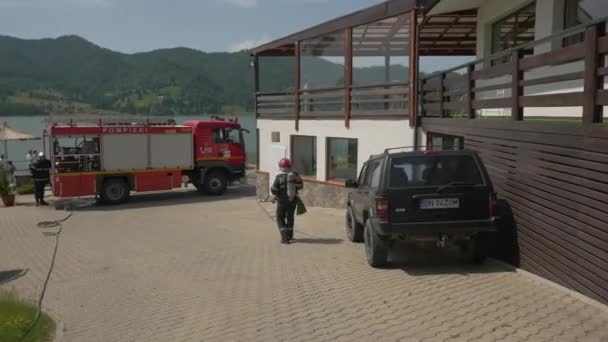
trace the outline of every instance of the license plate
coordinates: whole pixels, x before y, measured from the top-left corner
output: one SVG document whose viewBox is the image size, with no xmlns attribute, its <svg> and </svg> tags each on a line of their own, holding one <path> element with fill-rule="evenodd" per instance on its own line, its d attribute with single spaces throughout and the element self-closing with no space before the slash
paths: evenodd
<svg viewBox="0 0 608 342">
<path fill-rule="evenodd" d="M 425 199 L 421 200 L 420 205 L 420 209 L 448 209 L 459 208 L 459 198 L 447 198 L 445 199 Z"/>
</svg>

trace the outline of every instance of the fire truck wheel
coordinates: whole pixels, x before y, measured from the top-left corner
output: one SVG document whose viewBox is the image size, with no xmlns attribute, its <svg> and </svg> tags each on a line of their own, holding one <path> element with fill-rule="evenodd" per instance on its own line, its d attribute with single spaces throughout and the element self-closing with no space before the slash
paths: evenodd
<svg viewBox="0 0 608 342">
<path fill-rule="evenodd" d="M 205 193 L 212 195 L 219 195 L 223 194 L 226 190 L 228 182 L 226 175 L 222 170 L 216 170 L 218 171 L 213 171 L 205 176 L 205 179 L 203 188 Z"/>
<path fill-rule="evenodd" d="M 117 178 L 114 178 L 105 180 L 101 194 L 101 199 L 103 203 L 110 204 L 118 204 L 126 202 L 129 198 L 130 192 L 128 185 L 125 180 Z"/>
</svg>

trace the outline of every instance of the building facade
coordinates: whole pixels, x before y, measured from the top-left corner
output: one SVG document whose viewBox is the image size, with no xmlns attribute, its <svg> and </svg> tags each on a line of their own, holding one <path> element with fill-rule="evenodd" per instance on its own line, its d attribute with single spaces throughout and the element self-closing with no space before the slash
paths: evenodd
<svg viewBox="0 0 608 342">
<path fill-rule="evenodd" d="M 399 146 L 440 149 L 463 148 L 478 152 L 486 165 L 500 197 L 505 203 L 505 224 L 497 235 L 496 257 L 575 290 L 601 302 L 608 303 L 608 126 L 603 118 L 608 96 L 606 88 L 608 41 L 606 33 L 608 0 L 393 0 L 332 20 L 251 50 L 255 68 L 258 148 L 258 198 L 267 198 L 278 160 L 283 157 L 291 158 L 305 179 L 304 199 L 308 204 L 329 207 L 345 207 L 347 192 L 343 186 L 345 179 L 356 178 L 364 161 L 387 148 Z M 459 58 L 459 66 L 447 67 L 445 58 Z"/>
</svg>

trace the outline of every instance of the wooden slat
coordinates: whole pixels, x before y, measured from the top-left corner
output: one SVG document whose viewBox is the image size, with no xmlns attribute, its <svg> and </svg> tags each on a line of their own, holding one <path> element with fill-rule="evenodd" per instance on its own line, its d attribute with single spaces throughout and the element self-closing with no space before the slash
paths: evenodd
<svg viewBox="0 0 608 342">
<path fill-rule="evenodd" d="M 607 36 L 603 36 L 598 39 L 598 53 L 599 53 L 603 54 L 608 53 L 608 38 Z"/>
<path fill-rule="evenodd" d="M 557 212 L 549 209 L 529 200 L 527 195 L 517 191 L 513 193 L 509 187 L 509 193 L 504 195 L 509 196 L 509 202 L 514 209 L 525 212 L 528 215 L 534 217 L 539 221 L 544 223 L 543 226 L 548 229 L 553 229 L 558 230 L 566 234 L 571 234 L 579 240 L 584 242 L 586 249 L 590 252 L 602 258 L 608 257 L 608 252 L 602 247 L 605 242 L 592 235 L 586 233 L 582 231 L 573 230 L 573 227 L 566 222 L 561 220 L 564 216 Z M 578 243 L 579 247 L 581 244 L 579 241 Z"/>
<path fill-rule="evenodd" d="M 602 265 L 602 257 L 608 257 L 608 253 L 588 243 L 581 241 L 578 237 L 556 227 L 547 227 L 546 222 L 543 221 L 544 217 L 539 213 L 524 206 L 515 205 L 515 213 L 519 218 L 524 220 L 526 226 L 535 225 L 534 229 L 529 228 L 526 230 L 539 232 L 539 235 L 547 239 L 551 236 L 551 240 L 555 242 L 557 246 L 564 246 L 567 254 L 574 258 L 584 259 L 587 262 L 581 263 L 599 273 L 602 269 L 595 265 Z M 603 270 L 605 276 L 607 270 Z M 576 255 L 573 251 L 577 251 Z"/>
<path fill-rule="evenodd" d="M 572 73 L 567 73 L 551 76 L 532 79 L 527 80 L 523 80 L 518 83 L 522 86 L 529 86 L 542 85 L 552 83 L 562 82 L 567 81 L 583 79 L 584 75 L 584 72 L 570 72 Z"/>
<path fill-rule="evenodd" d="M 474 100 L 473 103 L 473 107 L 474 109 L 497 108 L 507 108 L 509 107 L 511 102 L 509 98 L 497 98 L 495 99 L 484 99 Z"/>
<path fill-rule="evenodd" d="M 282 102 L 280 101 L 288 102 L 292 102 L 294 98 L 293 94 L 289 95 L 259 95 L 257 96 L 258 102 L 268 102 L 273 101 Z"/>
<path fill-rule="evenodd" d="M 501 76 L 510 74 L 512 67 L 510 61 L 509 63 L 505 63 L 475 71 L 472 72 L 472 80 L 478 80 L 495 78 Z"/>
<path fill-rule="evenodd" d="M 523 71 L 539 67 L 546 66 L 563 64 L 583 59 L 585 55 L 585 48 L 583 43 L 568 46 L 568 47 L 528 57 L 521 60 L 520 66 Z"/>
<path fill-rule="evenodd" d="M 596 97 L 597 104 L 602 105 L 608 105 L 608 90 L 607 90 L 602 89 L 597 91 L 597 99 Z"/>
<path fill-rule="evenodd" d="M 400 116 L 404 118 L 402 119 L 407 119 L 409 114 L 408 110 L 407 109 L 403 109 L 401 110 L 361 110 L 357 111 L 353 110 L 352 115 L 353 117 L 358 116 L 356 117 L 365 116 L 375 116 L 379 117 L 388 116 Z"/>
<path fill-rule="evenodd" d="M 597 91 L 600 87 L 600 83 L 597 74 L 597 70 L 600 65 L 600 57 L 598 54 L 598 38 L 599 34 L 597 24 L 586 28 L 584 45 L 585 49 L 584 68 L 585 67 L 583 105 L 583 123 L 588 124 L 596 123 L 602 121 L 602 114 L 603 108 L 597 104 L 597 98 L 596 100 Z M 603 61 L 604 57 L 602 56 L 601 60 Z"/>
<path fill-rule="evenodd" d="M 352 89 L 351 96 L 361 96 L 382 95 L 400 95 L 407 96 L 408 92 L 408 88 L 391 88 L 387 89 Z"/>
<path fill-rule="evenodd" d="M 293 110 L 282 108 L 275 109 L 267 108 L 260 108 L 258 111 L 258 113 L 263 114 L 294 114 L 293 111 Z"/>
<path fill-rule="evenodd" d="M 307 99 L 311 99 L 330 98 L 340 98 L 344 95 L 344 91 L 330 91 L 332 92 L 320 93 L 303 93 L 300 95 L 301 101 L 303 101 Z"/>
<path fill-rule="evenodd" d="M 526 107 L 556 107 L 577 106 L 581 106 L 583 103 L 583 92 L 573 92 L 571 93 L 565 93 L 544 95 L 524 96 L 520 96 L 519 99 L 521 106 Z"/>
<path fill-rule="evenodd" d="M 606 226 L 601 221 L 582 215 L 562 204 L 561 199 L 556 196 L 548 195 L 541 192 L 543 191 L 534 190 L 526 186 L 515 183 L 510 183 L 508 192 L 517 194 L 521 197 L 528 199 L 529 203 L 534 203 L 533 207 L 546 215 L 560 220 L 570 226 L 578 229 L 595 238 L 596 247 L 603 249 L 608 249 L 608 232 L 600 230 L 595 228 L 594 224 L 603 224 L 598 227 Z M 561 202 L 551 202 L 555 200 Z"/>
<path fill-rule="evenodd" d="M 368 103 L 407 103 L 407 98 L 389 99 L 391 98 L 385 99 L 379 98 L 377 99 L 364 99 L 360 100 L 356 99 L 351 99 L 351 103 L 355 104 Z"/>
<path fill-rule="evenodd" d="M 301 111 L 301 117 L 308 117 L 306 118 L 315 117 L 338 117 L 343 118 L 343 111 L 313 111 L 311 112 Z"/>
<path fill-rule="evenodd" d="M 506 83 L 501 83 L 493 85 L 482 86 L 474 88 L 473 91 L 475 92 L 479 92 L 495 90 L 504 89 L 510 88 L 512 84 L 511 82 L 504 82 Z"/>
<path fill-rule="evenodd" d="M 598 67 L 597 74 L 599 76 L 607 76 L 608 74 L 608 67 L 600 67 L 599 69 Z"/>
<path fill-rule="evenodd" d="M 517 121 L 521 121 L 523 118 L 523 110 L 522 105 L 520 102 L 520 98 L 523 94 L 523 88 L 519 84 L 520 80 L 523 79 L 523 73 L 520 67 L 521 58 L 522 54 L 518 49 L 512 53 L 512 63 L 511 61 L 512 69 L 511 73 L 512 77 L 511 98 L 511 116 L 512 120 Z"/>
</svg>

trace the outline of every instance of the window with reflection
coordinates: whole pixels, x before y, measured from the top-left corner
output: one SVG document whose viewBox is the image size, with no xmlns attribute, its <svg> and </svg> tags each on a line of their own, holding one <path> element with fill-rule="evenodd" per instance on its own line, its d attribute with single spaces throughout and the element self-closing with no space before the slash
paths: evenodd
<svg viewBox="0 0 608 342">
<path fill-rule="evenodd" d="M 565 0 L 564 7 L 564 29 L 584 24 L 603 17 L 608 16 L 608 1 L 604 0 Z M 569 45 L 578 43 L 584 41 L 584 33 L 579 33 L 574 36 L 565 38 L 564 41 L 565 45 Z"/>
<path fill-rule="evenodd" d="M 301 80 L 300 89 L 305 90 L 309 89 L 338 88 L 344 86 L 345 51 L 344 38 L 344 30 L 329 34 L 306 40 L 300 41 L 301 67 Z"/>
<path fill-rule="evenodd" d="M 357 165 L 358 143 L 357 139 L 339 138 L 327 138 L 327 179 L 343 181 L 350 179 L 356 179 L 357 175 Z"/>
<path fill-rule="evenodd" d="M 513 48 L 520 45 L 533 41 L 535 35 L 536 7 L 535 3 L 533 3 L 495 22 L 492 26 L 492 53 L 496 53 Z M 532 53 L 532 50 L 528 51 L 524 51 L 524 54 Z"/>
<path fill-rule="evenodd" d="M 385 19 L 360 26 L 354 27 L 352 33 L 353 57 L 353 86 L 362 85 L 392 83 L 403 83 L 408 81 L 409 51 L 409 13 L 399 16 Z"/>
<path fill-rule="evenodd" d="M 317 141 L 315 136 L 303 136 L 295 135 L 291 137 L 291 151 L 292 161 L 295 169 L 300 175 L 310 177 L 316 177 L 317 171 Z"/>
</svg>

